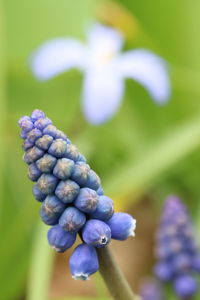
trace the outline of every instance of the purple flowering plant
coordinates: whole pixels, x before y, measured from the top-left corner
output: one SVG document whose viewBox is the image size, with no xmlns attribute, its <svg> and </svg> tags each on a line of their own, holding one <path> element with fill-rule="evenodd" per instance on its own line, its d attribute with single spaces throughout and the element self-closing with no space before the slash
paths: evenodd
<svg viewBox="0 0 200 300">
<path fill-rule="evenodd" d="M 23 116 L 18 123 L 21 129 L 21 136 L 24 141 L 23 148 L 25 152 L 23 158 L 28 166 L 28 177 L 35 183 L 33 187 L 33 194 L 36 200 L 41 202 L 40 215 L 43 222 L 50 226 L 47 235 L 48 242 L 56 252 L 63 252 L 72 247 L 79 235 L 81 242 L 74 250 L 69 260 L 69 266 L 73 278 L 76 279 L 86 280 L 99 269 L 99 260 L 102 260 L 102 254 L 112 239 L 121 240 L 125 240 L 130 236 L 135 236 L 136 221 L 132 216 L 126 213 L 114 212 L 114 204 L 111 198 L 104 194 L 99 176 L 91 169 L 87 162 L 85 157 L 79 152 L 77 148 L 63 132 L 57 129 L 41 110 L 35 109 L 30 116 Z M 127 295 L 131 297 L 134 296 L 129 291 Z"/>
<path fill-rule="evenodd" d="M 194 234 L 194 228 L 190 217 L 186 207 L 178 197 L 174 196 L 169 196 L 165 202 L 159 228 L 156 235 L 156 246 L 155 253 L 157 260 L 154 270 L 156 276 L 162 283 L 172 283 L 175 294 L 181 299 L 190 299 L 198 293 L 198 283 L 197 276 L 200 272 L 200 252 L 197 246 Z"/>
</svg>

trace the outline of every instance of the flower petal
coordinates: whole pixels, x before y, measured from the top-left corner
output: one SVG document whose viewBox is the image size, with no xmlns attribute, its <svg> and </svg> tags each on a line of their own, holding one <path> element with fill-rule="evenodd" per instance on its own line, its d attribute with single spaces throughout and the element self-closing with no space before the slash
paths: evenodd
<svg viewBox="0 0 200 300">
<path fill-rule="evenodd" d="M 153 99 L 158 103 L 162 103 L 166 102 L 169 98 L 171 89 L 167 70 L 167 66 L 166 62 L 156 55 L 146 50 L 141 49 L 137 50 L 129 51 L 119 56 L 119 70 L 122 76 L 131 78 L 137 81 L 143 85 L 148 91 Z"/>
<path fill-rule="evenodd" d="M 99 53 L 103 52 L 116 54 L 116 53 L 120 51 L 124 41 L 123 40 L 122 34 L 118 31 L 116 30 L 98 23 L 95 23 L 90 29 L 87 33 L 89 46 L 92 50 Z"/>
<path fill-rule="evenodd" d="M 84 87 L 83 92 L 83 109 L 86 119 L 91 123 L 97 125 L 103 123 L 112 117 L 118 110 L 120 106 L 123 94 L 124 89 L 124 85 L 123 81 L 120 77 L 116 75 L 116 72 L 110 70 L 104 69 L 104 72 L 102 69 L 97 72 L 93 72 L 85 75 Z"/>
<path fill-rule="evenodd" d="M 31 62 L 31 66 L 32 70 L 36 77 L 42 80 L 46 80 L 62 72 L 66 71 L 71 68 L 77 68 L 81 69 L 83 65 L 85 52 L 85 47 L 78 41 L 74 39 L 58 38 L 47 42 L 42 46 L 37 49 L 31 56 L 30 60 Z"/>
</svg>

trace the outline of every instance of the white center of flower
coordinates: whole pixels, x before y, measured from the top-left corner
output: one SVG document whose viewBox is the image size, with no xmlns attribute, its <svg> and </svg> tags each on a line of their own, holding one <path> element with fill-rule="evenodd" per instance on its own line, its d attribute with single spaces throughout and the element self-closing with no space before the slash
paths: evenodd
<svg viewBox="0 0 200 300">
<path fill-rule="evenodd" d="M 112 60 L 115 55 L 114 51 L 110 51 L 112 50 L 108 51 L 102 51 L 96 54 L 96 60 L 98 65 L 103 66 L 107 64 Z"/>
</svg>

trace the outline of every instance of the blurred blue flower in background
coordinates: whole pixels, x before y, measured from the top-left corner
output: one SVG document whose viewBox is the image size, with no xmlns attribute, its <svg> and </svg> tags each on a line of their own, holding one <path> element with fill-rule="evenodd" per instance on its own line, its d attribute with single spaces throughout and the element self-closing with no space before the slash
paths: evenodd
<svg viewBox="0 0 200 300">
<path fill-rule="evenodd" d="M 174 290 L 177 296 L 183 299 L 189 299 L 198 292 L 198 287 L 197 276 L 200 271 L 200 254 L 195 240 L 194 229 L 189 213 L 186 207 L 178 197 L 172 195 L 166 199 L 158 232 L 156 238 L 156 257 L 158 260 L 154 270 L 155 274 L 160 281 L 173 283 Z"/>
<path fill-rule="evenodd" d="M 141 300 L 165 300 L 162 287 L 160 283 L 154 279 L 150 278 L 148 278 L 143 281 L 140 287 L 139 294 L 141 296 Z"/>
<path fill-rule="evenodd" d="M 96 23 L 88 30 L 87 35 L 88 44 L 85 45 L 73 38 L 57 38 L 47 42 L 36 50 L 31 57 L 31 68 L 36 77 L 42 80 L 46 80 L 72 68 L 76 68 L 80 70 L 84 73 L 84 80 L 82 96 L 82 106 L 85 117 L 91 123 L 97 125 L 103 123 L 112 117 L 118 110 L 122 102 L 124 90 L 124 78 L 131 78 L 137 81 L 145 87 L 154 101 L 159 104 L 164 103 L 169 99 L 170 93 L 170 84 L 167 71 L 167 65 L 163 59 L 147 50 L 141 49 L 128 51 L 124 53 L 120 53 L 124 42 L 122 34 L 118 31 L 112 28 Z"/>
</svg>

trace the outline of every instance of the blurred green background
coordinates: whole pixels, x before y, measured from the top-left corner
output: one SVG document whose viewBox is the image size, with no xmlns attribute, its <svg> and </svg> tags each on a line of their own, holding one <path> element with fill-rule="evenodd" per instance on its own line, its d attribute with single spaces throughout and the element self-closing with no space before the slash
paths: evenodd
<svg viewBox="0 0 200 300">
<path fill-rule="evenodd" d="M 38 217 L 39 205 L 33 198 L 31 191 L 31 185 L 26 175 L 26 167 L 22 160 L 22 152 L 17 121 L 21 116 L 28 114 L 35 108 L 40 108 L 53 120 L 57 127 L 65 131 L 87 158 L 92 167 L 100 175 L 106 193 L 114 199 L 118 209 L 134 212 L 138 222 L 137 237 L 133 240 L 121 244 L 114 242 L 111 246 L 131 285 L 137 290 L 139 281 L 151 272 L 153 256 L 153 233 L 163 200 L 169 194 L 176 193 L 188 204 L 198 231 L 199 222 L 200 177 L 199 173 L 200 163 L 200 37 L 199 33 L 200 21 L 200 2 L 196 0 L 141 1 L 125 0 L 113 2 L 97 0 L 41 0 L 29 1 L 0 0 L 0 129 L 1 133 L 0 154 L 0 169 L 1 175 L 0 194 L 0 299 L 5 300 L 25 299 L 30 300 L 38 300 L 107 299 L 107 293 L 99 275 L 95 275 L 89 283 L 74 282 L 70 277 L 67 262 L 68 254 L 54 256 L 46 241 L 46 227 L 41 224 Z M 168 104 L 161 107 L 154 103 L 142 86 L 130 80 L 126 81 L 126 92 L 121 110 L 107 123 L 98 127 L 92 126 L 85 121 L 80 109 L 80 96 L 83 76 L 77 71 L 67 72 L 46 82 L 38 82 L 32 75 L 28 65 L 28 57 L 37 46 L 49 39 L 60 36 L 73 36 L 84 40 L 86 27 L 94 19 L 115 27 L 121 27 L 126 39 L 125 50 L 141 47 L 149 49 L 160 55 L 169 62 L 172 85 L 172 96 Z M 117 4 L 117 16 L 114 14 Z"/>
</svg>

